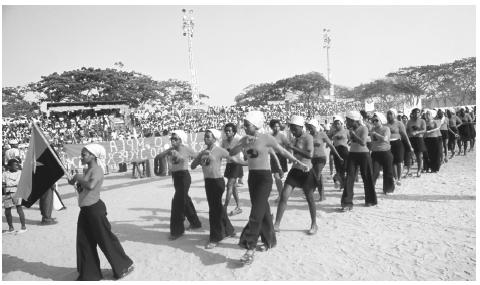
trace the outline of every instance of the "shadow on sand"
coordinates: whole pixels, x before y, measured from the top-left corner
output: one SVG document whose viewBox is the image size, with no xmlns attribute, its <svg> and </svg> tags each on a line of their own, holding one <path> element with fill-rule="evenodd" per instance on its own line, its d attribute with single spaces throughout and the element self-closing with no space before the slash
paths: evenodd
<svg viewBox="0 0 480 285">
<path fill-rule="evenodd" d="M 151 211 L 153 215 L 141 216 L 141 219 L 147 221 L 159 221 L 159 223 L 149 226 L 140 226 L 134 223 L 122 222 L 111 222 L 112 226 L 121 242 L 128 240 L 130 241 L 148 243 L 158 245 L 169 246 L 197 256 L 204 265 L 211 265 L 225 263 L 228 261 L 226 257 L 211 250 L 206 250 L 204 247 L 208 241 L 209 235 L 209 224 L 208 219 L 198 216 L 202 224 L 202 229 L 187 231 L 178 239 L 171 241 L 168 239 L 169 235 L 169 213 L 166 218 L 155 215 L 159 212 L 170 212 L 169 210 L 146 208 L 132 208 L 128 210 L 139 211 Z M 238 246 L 220 242 L 218 247 L 227 247 L 238 248 Z M 235 228 L 237 234 L 239 229 Z M 238 237 L 233 237 L 233 239 L 238 239 Z"/>
<path fill-rule="evenodd" d="M 40 262 L 28 262 L 17 257 L 6 254 L 2 254 L 2 273 L 4 274 L 12 272 L 17 271 L 25 272 L 30 274 L 44 279 L 48 279 L 56 281 L 72 281 L 76 279 L 78 275 L 76 268 L 62 267 L 53 266 Z M 106 270 L 101 272 L 105 275 L 111 274 L 112 276 L 111 270 Z"/>
</svg>

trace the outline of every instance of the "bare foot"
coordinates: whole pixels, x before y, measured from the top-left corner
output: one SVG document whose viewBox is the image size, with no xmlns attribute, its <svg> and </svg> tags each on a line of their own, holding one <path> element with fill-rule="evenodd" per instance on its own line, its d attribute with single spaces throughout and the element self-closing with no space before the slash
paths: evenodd
<svg viewBox="0 0 480 285">
<path fill-rule="evenodd" d="M 275 224 L 274 225 L 274 231 L 276 232 L 280 232 L 279 225 Z"/>
</svg>

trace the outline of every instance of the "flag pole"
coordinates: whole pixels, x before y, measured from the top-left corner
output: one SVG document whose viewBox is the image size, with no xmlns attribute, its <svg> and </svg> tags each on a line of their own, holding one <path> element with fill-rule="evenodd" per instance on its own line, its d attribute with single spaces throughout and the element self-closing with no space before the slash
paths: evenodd
<svg viewBox="0 0 480 285">
<path fill-rule="evenodd" d="M 71 179 L 71 177 L 63 164 L 59 159 L 57 154 L 51 147 L 49 142 L 44 135 L 42 131 L 36 124 L 32 119 L 32 122 L 33 128 L 37 128 L 36 129 L 44 140 L 45 141 L 47 142 L 47 146 L 50 151 L 55 154 L 54 156 L 56 160 L 62 168 L 64 172 L 67 177 L 67 181 Z"/>
</svg>

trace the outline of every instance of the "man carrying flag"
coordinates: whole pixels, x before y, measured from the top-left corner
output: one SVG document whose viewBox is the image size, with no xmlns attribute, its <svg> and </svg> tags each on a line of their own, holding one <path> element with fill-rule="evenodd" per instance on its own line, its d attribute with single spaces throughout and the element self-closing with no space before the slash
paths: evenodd
<svg viewBox="0 0 480 285">
<path fill-rule="evenodd" d="M 18 187 L 18 190 L 15 195 L 15 198 L 22 198 L 22 205 L 29 208 L 48 190 L 52 187 L 57 180 L 67 173 L 56 154 L 49 144 L 42 132 L 34 122 L 32 125 L 32 137 L 31 137 Z"/>
</svg>

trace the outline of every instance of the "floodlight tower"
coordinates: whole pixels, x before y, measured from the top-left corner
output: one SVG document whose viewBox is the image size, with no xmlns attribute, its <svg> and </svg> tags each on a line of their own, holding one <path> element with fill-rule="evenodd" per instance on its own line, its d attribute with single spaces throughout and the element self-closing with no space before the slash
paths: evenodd
<svg viewBox="0 0 480 285">
<path fill-rule="evenodd" d="M 188 10 L 188 14 L 186 9 L 182 9 L 183 14 L 183 36 L 187 37 L 188 45 L 189 67 L 191 75 L 191 80 L 190 80 L 192 95 L 192 100 L 195 105 L 199 102 L 199 91 L 196 71 L 194 66 L 193 45 L 192 40 L 193 42 L 193 33 L 194 25 L 193 10 Z"/>
<path fill-rule="evenodd" d="M 334 91 L 334 86 L 332 81 L 331 80 L 331 74 L 330 65 L 329 52 L 331 41 L 330 34 L 329 36 L 330 30 L 331 29 L 325 29 L 324 27 L 323 32 L 323 39 L 324 45 L 322 46 L 326 49 L 327 65 L 327 79 L 330 84 L 329 95 L 330 100 L 334 101 L 335 100 Z"/>
</svg>

